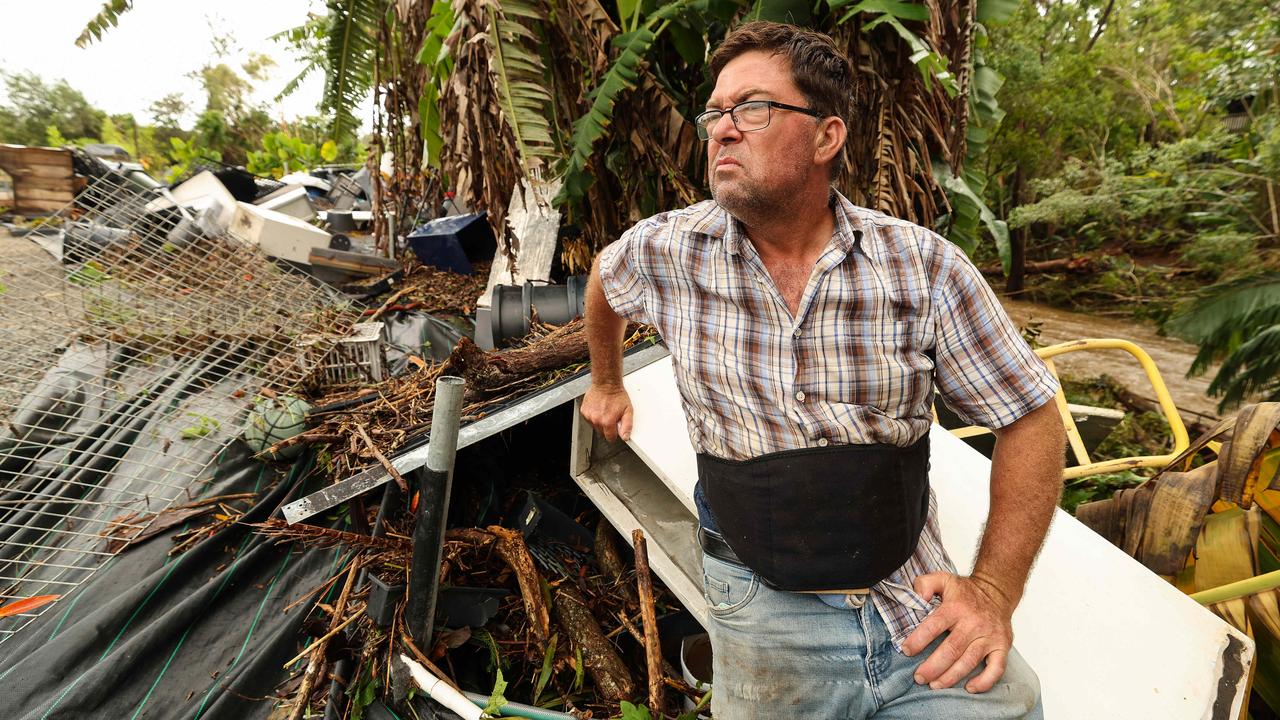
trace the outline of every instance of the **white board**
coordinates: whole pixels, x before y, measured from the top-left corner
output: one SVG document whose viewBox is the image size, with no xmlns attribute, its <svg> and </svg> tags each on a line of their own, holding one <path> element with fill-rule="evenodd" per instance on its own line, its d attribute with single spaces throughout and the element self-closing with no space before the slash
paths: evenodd
<svg viewBox="0 0 1280 720">
<path fill-rule="evenodd" d="M 1254 652 L 1252 641 L 1059 509 L 1014 619 L 1015 645 L 1040 676 L 1046 717 L 1055 720 L 1097 720 L 1105 718 L 1223 719 L 1238 717 Z M 624 380 L 634 406 L 634 430 L 628 444 L 685 505 L 691 509 L 696 465 L 671 367 L 670 357 L 628 374 Z M 944 544 L 961 573 L 970 569 L 989 501 L 989 460 L 935 424 L 931 434 L 931 482 L 937 497 Z"/>
</svg>

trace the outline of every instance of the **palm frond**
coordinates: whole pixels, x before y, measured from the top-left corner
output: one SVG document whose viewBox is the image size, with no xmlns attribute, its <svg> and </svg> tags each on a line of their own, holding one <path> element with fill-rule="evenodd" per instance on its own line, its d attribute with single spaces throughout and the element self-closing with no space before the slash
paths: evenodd
<svg viewBox="0 0 1280 720">
<path fill-rule="evenodd" d="M 95 41 L 100 40 L 102 36 L 109 28 L 118 26 L 120 16 L 132 9 L 132 0 L 108 0 L 104 4 L 102 10 L 90 20 L 75 42 L 77 47 L 86 48 Z"/>
<path fill-rule="evenodd" d="M 564 184 L 555 201 L 557 205 L 580 198 L 585 194 L 594 179 L 584 171 L 592 155 L 595 143 L 606 135 L 613 119 L 614 107 L 622 93 L 634 87 L 639 77 L 639 65 L 657 36 L 650 28 L 643 27 L 637 30 L 619 35 L 615 40 L 615 46 L 621 48 L 619 56 L 590 95 L 592 103 L 588 111 L 574 123 L 570 145 L 571 151 L 564 175 Z"/>
<path fill-rule="evenodd" d="M 383 0 L 328 0 L 329 21 L 326 76 L 326 82 L 321 104 L 322 109 L 334 115 L 333 137 L 342 137 L 344 132 L 359 127 L 353 112 L 372 88 L 377 50 L 377 30 L 385 9 Z"/>
<path fill-rule="evenodd" d="M 297 75 L 288 82 L 274 98 L 277 102 L 290 95 L 295 92 L 304 80 L 314 71 L 320 67 L 319 63 L 314 60 L 310 60 Z"/>
<path fill-rule="evenodd" d="M 1184 313 L 1174 318 L 1165 327 L 1175 334 L 1192 342 L 1202 343 L 1222 327 L 1241 322 L 1252 314 L 1270 307 L 1280 306 L 1280 280 L 1266 276 L 1250 278 L 1214 288 L 1208 289 L 1205 296 Z"/>
<path fill-rule="evenodd" d="M 1280 324 L 1273 324 L 1262 329 L 1228 356 L 1208 388 L 1209 394 L 1223 398 L 1219 405 L 1220 411 L 1236 406 L 1258 393 L 1269 401 L 1280 400 Z"/>
<path fill-rule="evenodd" d="M 554 101 L 543 83 L 543 66 L 541 58 L 526 46 L 536 44 L 536 35 L 530 28 L 511 18 L 518 17 L 539 24 L 544 18 L 536 7 L 521 0 L 504 0 L 500 8 L 493 2 L 487 4 L 490 40 L 493 46 L 490 66 L 501 105 L 504 121 L 513 134 L 520 165 L 526 177 L 533 181 L 535 172 L 543 163 L 543 159 L 555 156 L 556 152 L 545 110 Z"/>
<path fill-rule="evenodd" d="M 305 64 L 303 68 L 274 98 L 277 102 L 296 91 L 300 85 L 312 72 L 325 66 L 326 56 L 325 51 L 329 22 L 329 17 L 311 13 L 307 20 L 300 25 L 286 29 L 272 35 L 267 39 L 289 46 L 303 57 Z"/>
</svg>

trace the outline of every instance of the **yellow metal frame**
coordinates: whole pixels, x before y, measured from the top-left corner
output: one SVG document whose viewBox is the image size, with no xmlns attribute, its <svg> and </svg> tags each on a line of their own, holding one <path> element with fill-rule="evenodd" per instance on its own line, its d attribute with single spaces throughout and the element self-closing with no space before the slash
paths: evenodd
<svg viewBox="0 0 1280 720">
<path fill-rule="evenodd" d="M 1130 341 L 1118 339 L 1083 339 L 1054 345 L 1035 350 L 1056 378 L 1058 374 L 1053 358 L 1073 352 L 1108 350 L 1122 350 L 1133 356 L 1139 363 L 1147 375 L 1162 413 L 1169 426 L 1174 442 L 1173 450 L 1166 455 L 1139 456 L 1094 462 L 1089 458 L 1061 386 L 1056 392 L 1055 401 L 1066 429 L 1069 446 L 1078 466 L 1065 468 L 1064 479 L 1073 479 L 1089 475 L 1110 473 L 1139 468 L 1163 468 L 1190 446 L 1189 436 L 1170 394 L 1153 360 L 1143 349 Z M 977 426 L 969 426 L 950 430 L 956 437 L 965 438 L 993 431 Z"/>
</svg>

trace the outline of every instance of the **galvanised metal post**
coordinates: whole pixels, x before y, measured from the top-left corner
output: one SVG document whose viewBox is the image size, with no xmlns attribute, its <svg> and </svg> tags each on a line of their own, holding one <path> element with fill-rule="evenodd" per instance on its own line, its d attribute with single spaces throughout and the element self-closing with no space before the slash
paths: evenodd
<svg viewBox="0 0 1280 720">
<path fill-rule="evenodd" d="M 437 379 L 426 466 L 418 474 L 419 499 L 413 538 L 413 554 L 410 567 L 406 617 L 412 638 L 425 652 L 429 652 L 433 629 L 444 537 L 457 444 L 465 382 L 461 377 L 445 376 Z"/>
</svg>

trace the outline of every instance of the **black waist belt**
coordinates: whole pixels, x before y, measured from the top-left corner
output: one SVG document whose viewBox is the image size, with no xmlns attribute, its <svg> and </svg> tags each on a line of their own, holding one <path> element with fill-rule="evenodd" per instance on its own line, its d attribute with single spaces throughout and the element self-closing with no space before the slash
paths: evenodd
<svg viewBox="0 0 1280 720">
<path fill-rule="evenodd" d="M 906 448 L 883 444 L 847 445 L 774 453 L 743 461 L 731 461 L 700 453 L 697 458 L 700 483 L 731 559 L 703 545 L 708 554 L 750 567 L 770 587 L 791 591 L 871 587 L 901 567 L 914 552 L 927 517 L 929 448 L 927 436 Z"/>
</svg>

